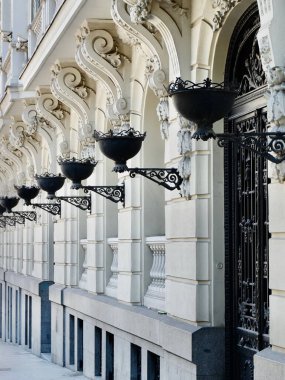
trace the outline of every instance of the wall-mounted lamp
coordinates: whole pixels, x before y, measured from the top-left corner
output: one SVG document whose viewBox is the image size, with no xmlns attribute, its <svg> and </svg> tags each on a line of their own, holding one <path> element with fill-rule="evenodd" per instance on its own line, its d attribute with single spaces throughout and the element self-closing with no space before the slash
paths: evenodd
<svg viewBox="0 0 285 380">
<path fill-rule="evenodd" d="M 176 168 L 128 168 L 126 161 L 132 158 L 140 151 L 143 140 L 145 139 L 146 133 L 142 134 L 134 129 L 130 128 L 131 129 L 118 131 L 115 132 L 111 130 L 106 133 L 95 131 L 94 134 L 95 139 L 99 144 L 100 149 L 105 156 L 115 161 L 115 165 L 113 171 L 122 173 L 123 172 L 128 171 L 132 179 L 137 173 L 170 190 L 180 189 L 181 182 L 183 181 Z"/>
<path fill-rule="evenodd" d="M 125 189 L 124 184 L 115 186 L 85 186 L 81 184 L 81 181 L 87 179 L 92 173 L 97 162 L 89 159 L 74 159 L 76 158 L 67 159 L 59 158 L 58 162 L 64 175 L 72 181 L 71 189 L 83 189 L 86 194 L 88 191 L 92 191 L 102 196 L 115 203 L 122 202 L 124 206 L 125 196 Z"/>
<path fill-rule="evenodd" d="M 196 123 L 197 127 L 191 138 L 200 139 L 206 141 L 211 138 L 217 139 L 218 146 L 223 147 L 226 142 L 232 142 L 241 147 L 257 154 L 274 163 L 278 164 L 285 160 L 285 132 L 241 132 L 237 130 L 233 133 L 216 134 L 212 128 L 212 124 L 227 115 L 233 106 L 237 92 L 224 87 L 223 83 L 220 84 L 214 83 L 208 78 L 202 83 L 194 83 L 190 81 L 184 81 L 178 77 L 175 82 L 170 84 L 168 90 L 169 96 L 173 98 L 176 109 L 183 117 L 192 122 Z"/>
</svg>

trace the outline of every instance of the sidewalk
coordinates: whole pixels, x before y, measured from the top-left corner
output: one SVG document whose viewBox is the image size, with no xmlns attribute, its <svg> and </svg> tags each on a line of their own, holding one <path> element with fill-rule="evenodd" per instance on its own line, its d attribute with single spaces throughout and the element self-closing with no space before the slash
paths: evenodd
<svg viewBox="0 0 285 380">
<path fill-rule="evenodd" d="M 34 355 L 25 350 L 20 346 L 7 343 L 0 341 L 0 379 L 3 380 L 65 380 L 70 379 L 83 380 L 87 380 L 87 378 L 81 374 L 72 371 L 49 362 Z"/>
</svg>

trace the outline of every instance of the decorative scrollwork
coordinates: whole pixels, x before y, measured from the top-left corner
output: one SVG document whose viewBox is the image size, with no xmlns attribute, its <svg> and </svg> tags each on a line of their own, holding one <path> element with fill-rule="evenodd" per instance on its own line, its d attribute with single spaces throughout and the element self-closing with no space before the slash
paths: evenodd
<svg viewBox="0 0 285 380">
<path fill-rule="evenodd" d="M 124 207 L 125 199 L 125 189 L 124 182 L 122 185 L 114 186 L 84 186 L 80 187 L 83 188 L 85 193 L 89 192 L 87 191 L 92 191 L 110 200 L 115 203 L 122 202 Z"/>
<path fill-rule="evenodd" d="M 241 147 L 257 154 L 276 164 L 278 164 L 285 160 L 285 132 L 249 132 L 247 133 L 225 134 L 216 134 L 218 146 L 224 147 L 227 142 L 233 142 Z"/>
<path fill-rule="evenodd" d="M 124 130 L 120 129 L 110 130 L 106 133 L 94 130 L 94 137 L 97 141 L 104 138 L 113 137 L 142 137 L 146 136 L 146 132 L 143 133 L 143 134 L 138 131 L 137 131 L 132 128 L 127 129 L 129 130 Z"/>
<path fill-rule="evenodd" d="M 91 210 L 91 196 L 59 196 L 61 197 L 57 197 L 57 199 L 62 200 L 73 205 L 74 206 L 82 210 Z"/>
<path fill-rule="evenodd" d="M 37 174 L 36 173 L 35 178 L 46 178 L 61 177 L 62 175 L 61 173 L 57 174 L 46 172 L 45 172 L 41 174 Z"/>
<path fill-rule="evenodd" d="M 5 224 L 11 226 L 15 226 L 16 224 L 16 222 L 14 218 L 6 216 L 2 216 L 1 219 Z"/>
<path fill-rule="evenodd" d="M 0 219 L 0 228 L 5 228 L 6 226 L 6 224 L 5 219 L 4 221 L 1 217 Z"/>
<path fill-rule="evenodd" d="M 56 203 L 36 203 L 30 204 L 34 207 L 33 208 L 37 207 L 42 209 L 48 212 L 53 215 L 61 215 L 61 206 L 60 202 Z"/>
<path fill-rule="evenodd" d="M 137 173 L 147 178 L 171 191 L 176 189 L 180 190 L 180 186 L 183 180 L 176 168 L 128 168 L 129 173 L 131 178 L 134 178 Z"/>
<path fill-rule="evenodd" d="M 176 92 L 182 90 L 186 90 L 184 89 L 190 90 L 200 88 L 208 88 L 206 89 L 212 88 L 225 89 L 224 84 L 224 82 L 220 83 L 218 83 L 212 82 L 212 80 L 208 78 L 203 81 L 203 82 L 199 83 L 195 83 L 189 80 L 183 81 L 181 77 L 177 77 L 179 78 L 176 78 L 175 82 L 171 83 L 170 84 L 168 88 L 168 92 L 170 96 Z"/>
<path fill-rule="evenodd" d="M 88 163 L 92 164 L 97 165 L 98 161 L 94 160 L 94 159 L 89 157 L 85 158 L 83 158 L 79 159 L 74 157 L 70 158 L 65 158 L 60 156 L 59 158 L 58 156 L 58 163 Z"/>
<path fill-rule="evenodd" d="M 15 223 L 21 224 L 25 224 L 25 218 L 19 215 L 14 215 L 10 216 L 3 215 L 5 216 L 1 216 L 1 219 L 4 220 L 5 223 L 11 226 L 15 226 L 17 224 Z"/>
<path fill-rule="evenodd" d="M 32 211 L 13 211 L 13 215 L 18 215 L 22 217 L 31 221 L 36 221 L 37 217 L 37 216 L 36 212 Z"/>
</svg>

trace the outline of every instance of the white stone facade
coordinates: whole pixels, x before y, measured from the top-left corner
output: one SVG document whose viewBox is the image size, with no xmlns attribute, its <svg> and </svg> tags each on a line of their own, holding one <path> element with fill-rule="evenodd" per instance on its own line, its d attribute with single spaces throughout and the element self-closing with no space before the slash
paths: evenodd
<svg viewBox="0 0 285 380">
<path fill-rule="evenodd" d="M 192 125 L 179 116 L 165 88 L 179 76 L 199 83 L 209 76 L 217 82 L 223 82 L 230 37 L 238 21 L 254 0 L 9 0 L 1 0 L 0 138 L 0 195 L 15 196 L 14 185 L 34 185 L 34 174 L 61 172 L 57 157 L 95 158 L 98 162 L 86 185 L 125 185 L 125 204 L 116 204 L 92 191 L 92 211 L 82 211 L 68 203 L 61 201 L 61 215 L 54 216 L 36 207 L 37 220 L 0 229 L 0 339 L 25 346 L 35 354 L 50 353 L 52 362 L 84 373 L 90 379 L 157 379 L 168 380 L 225 379 L 225 358 L 224 331 L 225 324 L 224 195 L 223 152 L 213 141 L 191 141 Z M 269 167 L 269 227 L 271 235 L 269 260 L 270 282 L 270 347 L 257 353 L 255 360 L 254 379 L 283 379 L 285 369 L 285 323 L 282 311 L 285 307 L 284 258 L 285 237 L 284 164 Z M 285 11 L 285 0 L 257 0 L 261 27 L 258 36 L 262 61 L 269 83 L 268 116 L 272 128 L 284 128 L 285 47 L 282 40 Z M 112 172 L 113 162 L 103 155 L 93 137 L 94 130 L 105 132 L 111 128 L 125 129 L 130 127 L 147 135 L 140 152 L 127 163 L 129 167 L 178 168 L 183 180 L 181 190 L 168 191 L 138 174 L 133 178 L 126 172 L 119 174 Z M 70 188 L 70 181 L 66 181 L 58 196 L 85 195 Z M 14 211 L 33 210 L 20 201 Z M 47 203 L 42 190 L 34 203 Z M 216 124 L 222 130 L 223 120 Z M 141 377 L 135 373 L 141 367 Z"/>
</svg>

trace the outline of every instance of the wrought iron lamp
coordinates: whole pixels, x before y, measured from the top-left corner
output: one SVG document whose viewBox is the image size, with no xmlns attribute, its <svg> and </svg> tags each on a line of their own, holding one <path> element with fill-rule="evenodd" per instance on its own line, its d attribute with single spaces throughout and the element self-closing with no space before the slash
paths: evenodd
<svg viewBox="0 0 285 380">
<path fill-rule="evenodd" d="M 182 182 L 182 179 L 176 168 L 128 168 L 126 161 L 132 158 L 140 151 L 142 143 L 146 137 L 146 133 L 142 134 L 132 128 L 116 132 L 111 130 L 106 133 L 95 131 L 94 134 L 95 139 L 99 144 L 100 149 L 105 156 L 115 161 L 115 165 L 113 171 L 122 173 L 123 172 L 128 171 L 132 179 L 137 173 L 164 187 L 169 190 L 179 189 Z"/>
<path fill-rule="evenodd" d="M 263 157 L 272 162 L 278 164 L 285 160 L 285 132 L 241 132 L 216 134 L 212 128 L 212 124 L 227 115 L 233 106 L 237 92 L 225 87 L 223 83 L 214 83 L 208 78 L 201 83 L 194 83 L 190 81 L 184 81 L 178 77 L 175 82 L 170 84 L 168 88 L 168 95 L 173 98 L 174 104 L 177 110 L 183 117 L 192 122 L 196 123 L 197 127 L 191 138 L 200 139 L 206 141 L 211 138 L 217 139 L 218 146 L 223 147 L 226 142 L 232 142 Z"/>
<path fill-rule="evenodd" d="M 57 175 L 50 173 L 45 173 L 40 175 L 36 175 L 35 177 L 40 188 L 48 193 L 47 199 L 55 199 L 58 201 L 64 201 L 71 204 L 76 207 L 82 210 L 91 210 L 91 196 L 56 196 L 55 193 L 62 187 L 64 183 L 66 178 L 61 175 L 62 174 Z"/>
<path fill-rule="evenodd" d="M 74 159 L 76 158 L 67 159 L 59 158 L 58 162 L 64 175 L 72 181 L 71 189 L 83 189 L 86 194 L 88 191 L 92 191 L 116 203 L 121 202 L 124 204 L 125 196 L 125 191 L 124 184 L 115 186 L 86 186 L 81 184 L 81 181 L 88 178 L 92 173 L 97 162 L 89 159 Z"/>
<path fill-rule="evenodd" d="M 12 211 L 12 207 L 13 208 L 17 205 L 19 201 L 19 197 L 12 197 L 2 196 L 4 197 L 0 197 L 0 213 L 1 219 L 5 221 L 5 225 L 7 224 L 13 226 L 15 225 L 15 223 L 21 224 L 25 224 L 25 219 L 32 221 L 36 221 L 36 213 L 32 211 L 31 212 L 21 211 Z M 3 215 L 5 211 L 9 214 L 13 214 L 11 215 Z"/>
<path fill-rule="evenodd" d="M 36 198 L 40 190 L 40 188 L 36 186 L 26 186 L 24 185 L 20 186 L 16 186 L 15 184 L 14 188 L 16 189 L 18 196 L 24 200 L 25 204 L 25 205 L 30 206 L 30 205 L 34 208 L 40 208 L 52 214 L 53 215 L 60 215 L 61 213 L 61 205 L 59 201 L 55 203 L 31 203 L 32 199 Z"/>
</svg>

